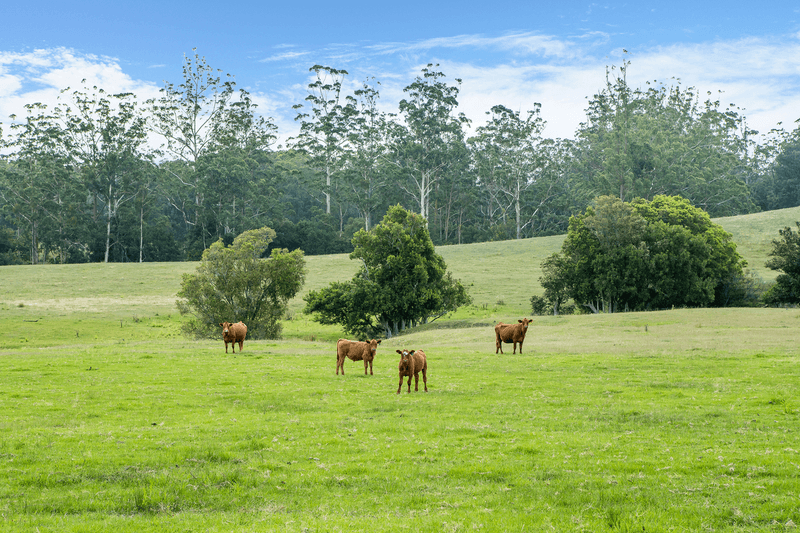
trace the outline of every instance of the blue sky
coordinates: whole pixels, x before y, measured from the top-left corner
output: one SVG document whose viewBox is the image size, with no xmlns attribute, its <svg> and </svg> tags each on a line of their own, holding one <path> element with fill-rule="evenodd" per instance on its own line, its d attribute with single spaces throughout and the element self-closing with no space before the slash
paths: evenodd
<svg viewBox="0 0 800 533">
<path fill-rule="evenodd" d="M 405 88 L 427 63 L 437 63 L 449 79 L 462 78 L 460 109 L 479 126 L 485 119 L 485 112 L 498 103 L 524 112 L 541 102 L 547 137 L 571 137 L 585 116 L 586 100 L 603 86 L 605 67 L 631 60 L 628 81 L 636 87 L 653 80 L 669 83 L 677 77 L 683 86 L 721 94 L 722 101 L 742 107 L 750 125 L 763 132 L 781 123 L 789 130 L 800 117 L 800 3 L 793 1 L 765 2 L 760 5 L 717 1 L 627 2 L 511 2 L 507 0 L 443 2 L 411 0 L 388 3 L 357 1 L 327 2 L 178 2 L 145 0 L 134 3 L 85 1 L 61 2 L 8 0 L 0 9 L 0 122 L 8 123 L 10 113 L 22 114 L 24 103 L 54 103 L 61 88 L 78 86 L 83 78 L 109 91 L 133 91 L 142 99 L 155 96 L 165 80 L 179 84 L 184 55 L 191 55 L 194 47 L 213 67 L 234 75 L 238 86 L 249 91 L 263 113 L 275 119 L 282 141 L 297 132 L 292 105 L 303 102 L 311 65 L 320 64 L 349 71 L 347 82 L 351 89 L 372 75 L 381 82 L 381 101 L 386 111 L 394 111 Z"/>
</svg>

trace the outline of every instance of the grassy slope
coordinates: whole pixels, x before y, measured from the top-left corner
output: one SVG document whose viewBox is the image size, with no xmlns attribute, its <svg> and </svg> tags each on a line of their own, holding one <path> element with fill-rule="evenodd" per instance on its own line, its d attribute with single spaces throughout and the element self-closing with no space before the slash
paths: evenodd
<svg viewBox="0 0 800 533">
<path fill-rule="evenodd" d="M 195 271 L 196 263 L 177 263 L 111 264 L 19 266 L 0 267 L 0 301 L 13 306 L 21 303 L 51 310 L 65 309 L 125 316 L 175 313 L 174 296 L 179 289 L 182 274 Z M 560 249 L 563 236 L 437 247 L 455 277 L 467 285 L 477 307 L 496 307 L 505 312 L 523 315 L 528 313 L 530 295 L 542 293 L 539 281 L 542 260 Z M 741 254 L 747 259 L 750 268 L 766 279 L 774 279 L 776 273 L 764 267 L 771 241 L 779 236 L 777 230 L 800 220 L 800 207 L 756 214 L 716 219 L 733 237 Z M 302 296 L 309 291 L 326 286 L 331 282 L 351 279 L 359 265 L 345 254 L 307 257 L 308 273 L 303 292 L 290 302 L 290 310 L 295 314 L 303 308 Z"/>
<path fill-rule="evenodd" d="M 346 362 L 347 375 L 336 377 L 333 343 L 338 334 L 301 317 L 286 323 L 287 340 L 246 342 L 244 354 L 225 356 L 220 341 L 191 341 L 181 337 L 173 303 L 182 273 L 194 271 L 192 263 L 0 267 L 0 526 L 11 531 L 192 531 L 398 531 L 536 530 L 619 531 L 784 531 L 800 523 L 798 463 L 800 407 L 795 397 L 800 378 L 797 310 L 757 309 L 686 310 L 594 316 L 538 317 L 529 331 L 524 355 L 495 356 L 491 322 L 528 314 L 528 297 L 538 291 L 539 262 L 560 247 L 560 237 L 439 248 L 454 275 L 469 285 L 476 305 L 447 320 L 382 343 L 372 377 L 363 377 L 358 363 Z M 762 264 L 777 229 L 800 219 L 799 208 L 721 220 L 752 267 Z M 397 395 L 395 348 L 424 346 L 430 359 L 429 394 Z M 344 255 L 309 258 L 308 290 L 351 277 L 357 266 Z"/>
</svg>

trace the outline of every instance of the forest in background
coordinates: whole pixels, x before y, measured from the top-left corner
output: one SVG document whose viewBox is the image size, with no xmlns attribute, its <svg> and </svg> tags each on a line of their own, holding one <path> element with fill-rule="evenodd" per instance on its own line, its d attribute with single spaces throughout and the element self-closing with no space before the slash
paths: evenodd
<svg viewBox="0 0 800 533">
<path fill-rule="evenodd" d="M 237 89 L 232 76 L 213 68 L 197 55 L 186 56 L 181 83 L 165 83 L 158 98 L 142 102 L 133 94 L 109 94 L 99 87 L 65 88 L 57 106 L 28 103 L 26 115 L 2 125 L 0 180 L 0 264 L 170 261 L 195 260 L 219 238 L 228 244 L 243 231 L 268 226 L 277 232 L 272 248 L 301 249 L 308 255 L 350 252 L 355 231 L 370 228 L 397 204 L 425 217 L 434 244 L 458 244 L 565 234 L 570 216 L 582 212 L 599 195 L 614 195 L 625 201 L 664 194 L 682 196 L 715 218 L 800 205 L 800 128 L 777 128 L 764 134 L 751 130 L 741 109 L 721 103 L 720 96 L 656 80 L 638 89 L 626 82 L 630 62 L 610 67 L 587 103 L 586 116 L 572 139 L 547 139 L 540 107 L 518 112 L 499 103 L 487 109 L 488 122 L 474 129 L 457 109 L 461 83 L 428 64 L 406 88 L 397 109 L 387 113 L 380 105 L 380 80 L 365 79 L 356 91 L 346 92 L 348 72 L 315 64 L 307 98 L 295 106 L 300 132 L 281 147 L 273 120 L 259 113 L 247 90 Z"/>
</svg>

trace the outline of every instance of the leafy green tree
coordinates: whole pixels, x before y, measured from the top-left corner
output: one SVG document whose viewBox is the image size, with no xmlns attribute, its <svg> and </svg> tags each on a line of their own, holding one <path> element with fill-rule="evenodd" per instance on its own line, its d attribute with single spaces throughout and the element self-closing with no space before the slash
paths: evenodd
<svg viewBox="0 0 800 533">
<path fill-rule="evenodd" d="M 781 238 L 772 242 L 772 249 L 769 254 L 770 258 L 766 263 L 767 268 L 781 272 L 776 278 L 775 284 L 764 297 L 766 302 L 773 305 L 780 304 L 795 304 L 800 303 L 800 222 L 796 222 L 798 232 L 794 232 L 790 226 L 778 231 Z"/>
<path fill-rule="evenodd" d="M 594 205 L 587 208 L 585 214 L 571 218 L 568 233 L 560 253 L 548 258 L 543 265 L 544 274 L 541 280 L 551 300 L 568 295 L 578 304 L 595 312 L 663 308 L 674 306 L 698 306 L 725 305 L 726 287 L 741 277 L 746 264 L 738 253 L 730 235 L 711 221 L 707 214 L 680 197 L 656 196 L 652 202 L 640 199 L 628 204 L 613 196 L 598 197 Z"/>
<path fill-rule="evenodd" d="M 380 331 L 388 338 L 406 329 L 439 317 L 468 303 L 470 299 L 464 287 L 447 272 L 444 260 L 435 250 L 423 218 L 395 205 L 388 212 L 381 223 L 368 232 L 361 230 L 353 237 L 354 250 L 349 257 L 361 260 L 362 268 L 351 282 L 333 284 L 318 291 L 312 291 L 304 298 L 307 304 L 304 312 L 317 315 L 315 319 L 325 324 L 341 324 L 349 334 L 368 336 Z"/>
<path fill-rule="evenodd" d="M 607 70 L 605 87 L 591 99 L 587 111 L 587 120 L 578 130 L 580 150 L 579 165 L 583 174 L 583 185 L 596 195 L 614 194 L 626 202 L 638 197 L 650 200 L 660 194 L 681 195 L 714 216 L 721 216 L 752 212 L 755 208 L 746 182 L 754 173 L 749 157 L 753 132 L 733 104 L 724 108 L 718 100 L 709 99 L 701 103 L 696 88 L 682 89 L 679 84 L 672 87 L 656 83 L 645 89 L 634 89 L 628 83 L 626 75 L 631 63 L 627 61 L 620 67 Z"/>
<path fill-rule="evenodd" d="M 419 207 L 419 213 L 424 219 L 429 220 L 430 195 L 456 158 L 452 156 L 463 153 L 464 135 L 462 126 L 469 121 L 463 113 L 454 116 L 460 86 L 449 86 L 444 80 L 445 75 L 435 70 L 438 65 L 428 64 L 411 84 L 403 89 L 407 96 L 400 101 L 399 110 L 404 124 L 395 124 L 393 130 L 393 150 L 392 161 L 401 170 L 402 178 L 398 183 L 400 188 L 410 196 Z M 456 83 L 460 85 L 461 79 L 455 79 Z"/>
<path fill-rule="evenodd" d="M 305 262 L 302 250 L 289 251 L 273 249 L 268 259 L 261 258 L 276 235 L 273 229 L 265 227 L 260 229 L 247 231 L 236 237 L 231 245 L 225 246 L 221 239 L 210 246 L 204 254 L 195 274 L 184 274 L 177 304 L 180 313 L 194 315 L 185 325 L 186 332 L 201 336 L 209 336 L 216 333 L 218 323 L 225 321 L 235 322 L 241 320 L 248 326 L 248 334 L 255 338 L 277 338 L 280 334 L 281 326 L 279 321 L 286 313 L 288 302 L 302 287 L 305 277 Z"/>
<path fill-rule="evenodd" d="M 47 261 L 49 255 L 59 262 L 86 261 L 86 229 L 89 224 L 85 209 L 86 191 L 83 183 L 76 174 L 76 165 L 68 146 L 65 131 L 58 109 L 48 110 L 44 104 L 28 104 L 25 120 L 12 124 L 11 129 L 14 134 L 5 146 L 11 151 L 5 157 L 7 164 L 0 167 L 0 196 L 2 210 L 7 218 L 20 232 L 22 239 L 27 242 L 31 264 Z"/>
<path fill-rule="evenodd" d="M 325 199 L 326 213 L 331 215 L 331 198 L 336 185 L 334 176 L 340 172 L 344 156 L 344 142 L 347 136 L 341 90 L 347 71 L 314 64 L 309 70 L 315 73 L 316 78 L 308 87 L 309 93 L 305 100 L 311 104 L 311 113 L 299 112 L 295 120 L 301 123 L 300 132 L 295 142 L 295 148 L 302 150 L 308 155 L 309 160 L 324 178 L 324 184 L 321 188 Z M 303 104 L 294 105 L 294 109 L 302 110 Z"/>
</svg>

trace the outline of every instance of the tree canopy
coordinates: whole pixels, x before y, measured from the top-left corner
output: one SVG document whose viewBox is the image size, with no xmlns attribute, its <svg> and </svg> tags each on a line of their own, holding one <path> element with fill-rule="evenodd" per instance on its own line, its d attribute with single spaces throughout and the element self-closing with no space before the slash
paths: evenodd
<svg viewBox="0 0 800 533">
<path fill-rule="evenodd" d="M 185 324 L 186 331 L 202 337 L 216 333 L 217 325 L 223 321 L 235 322 L 242 320 L 248 327 L 248 334 L 253 338 L 277 338 L 280 334 L 280 319 L 285 315 L 288 302 L 302 287 L 305 277 L 305 262 L 302 250 L 289 251 L 273 249 L 268 260 L 261 257 L 275 237 L 275 230 L 265 227 L 255 230 L 245 231 L 234 239 L 231 245 L 226 246 L 221 239 L 211 245 L 205 252 L 195 273 L 184 274 L 177 304 L 181 314 L 193 314 L 192 319 Z"/>
<path fill-rule="evenodd" d="M 745 262 L 738 253 L 730 235 L 711 221 L 707 214 L 680 197 L 658 195 L 651 201 L 639 199 L 627 204 L 614 196 L 598 197 L 585 213 L 571 218 L 568 232 L 560 253 L 550 257 L 543 264 L 542 285 L 554 304 L 561 303 L 565 295 L 594 312 L 669 308 L 673 306 L 707 306 L 724 304 L 723 294 L 727 284 L 742 274 Z"/>
<path fill-rule="evenodd" d="M 12 117 L 0 144 L 0 229 L 12 230 L 4 262 L 162 261 L 195 260 L 218 238 L 228 245 L 241 232 L 269 225 L 278 232 L 272 247 L 304 250 L 309 255 L 353 251 L 353 236 L 361 227 L 368 231 L 394 204 L 422 214 L 434 244 L 455 244 L 566 233 L 570 216 L 583 212 L 595 196 L 613 195 L 626 202 L 638 197 L 651 201 L 659 195 L 679 195 L 714 218 L 800 204 L 800 131 L 773 130 L 765 137 L 756 137 L 739 108 L 675 80 L 634 87 L 628 83 L 629 60 L 611 67 L 588 102 L 585 119 L 571 140 L 546 138 L 545 108 L 517 111 L 500 102 L 490 102 L 488 122 L 471 130 L 469 121 L 458 109 L 462 80 L 446 76 L 436 64 L 429 64 L 405 87 L 394 111 L 382 103 L 380 81 L 369 76 L 363 84 L 349 82 L 346 70 L 314 64 L 305 100 L 296 106 L 300 134 L 279 146 L 277 127 L 245 90 L 237 89 L 234 76 L 212 67 L 196 52 L 184 58 L 182 81 L 165 83 L 158 96 L 140 104 L 135 94 L 109 94 L 100 87 L 66 88 L 56 106 L 30 103 L 25 117 Z"/>
<path fill-rule="evenodd" d="M 325 324 L 341 324 L 348 333 L 362 337 L 370 337 L 380 332 L 388 338 L 406 329 L 440 316 L 470 302 L 466 289 L 448 273 L 443 258 L 436 253 L 424 218 L 398 206 L 393 206 L 380 223 L 370 231 L 360 230 L 353 238 L 354 250 L 349 257 L 361 260 L 362 268 L 351 281 L 334 284 L 306 295 L 306 313 L 313 313 L 318 321 Z"/>
<path fill-rule="evenodd" d="M 786 227 L 779 231 L 780 239 L 773 240 L 769 259 L 766 263 L 767 268 L 781 272 L 776 278 L 776 284 L 765 294 L 765 301 L 771 305 L 784 304 L 800 304 L 800 222 L 796 222 L 798 232 L 793 231 L 791 227 Z"/>
</svg>

